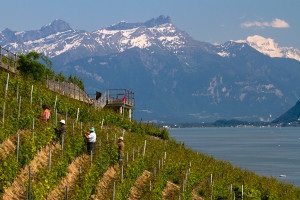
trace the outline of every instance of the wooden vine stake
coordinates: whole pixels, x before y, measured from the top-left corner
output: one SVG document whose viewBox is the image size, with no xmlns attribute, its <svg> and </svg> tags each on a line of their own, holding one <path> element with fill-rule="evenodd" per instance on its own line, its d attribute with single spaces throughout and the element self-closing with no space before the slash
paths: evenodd
<svg viewBox="0 0 300 200">
<path fill-rule="evenodd" d="M 7 95 L 8 90 L 9 76 L 9 72 L 7 75 L 6 87 L 5 90 L 5 100 Z"/>
<path fill-rule="evenodd" d="M 32 100 L 33 90 L 33 86 L 32 84 L 31 91 L 30 102 L 30 106 L 32 106 Z"/>
<path fill-rule="evenodd" d="M 5 101 L 3 104 L 3 127 L 5 123 Z"/>
<path fill-rule="evenodd" d="M 51 148 L 49 151 L 49 172 L 51 172 Z"/>
<path fill-rule="evenodd" d="M 29 185 L 28 195 L 28 199 L 31 199 L 31 167 L 29 164 L 29 172 L 28 176 L 29 174 L 28 181 L 29 179 L 28 184 L 29 184 L 28 187 Z"/>
<path fill-rule="evenodd" d="M 115 199 L 115 181 L 113 184 L 113 200 Z"/>
<path fill-rule="evenodd" d="M 18 163 L 19 157 L 19 131 L 17 134 L 17 157 L 16 155 L 17 159 L 17 163 Z"/>
<path fill-rule="evenodd" d="M 21 95 L 20 97 L 19 104 L 18 117 L 18 121 L 20 119 L 20 115 L 21 105 Z"/>
<path fill-rule="evenodd" d="M 143 158 L 145 156 L 146 146 L 146 139 L 145 141 L 143 154 Z"/>
<path fill-rule="evenodd" d="M 17 94 L 16 99 L 18 103 L 19 100 L 19 96 L 18 98 L 19 94 L 19 86 L 17 86 Z"/>
<path fill-rule="evenodd" d="M 76 123 L 77 125 L 79 114 L 79 109 L 78 107 L 77 114 Z"/>
<path fill-rule="evenodd" d="M 65 189 L 65 200 L 69 199 L 68 198 L 68 186 L 66 184 Z"/>
<path fill-rule="evenodd" d="M 32 139 L 34 139 L 34 125 L 35 121 L 33 117 L 32 131 Z"/>
<path fill-rule="evenodd" d="M 54 107 L 54 113 L 56 109 L 57 97 L 57 95 L 56 97 Z"/>
<path fill-rule="evenodd" d="M 102 119 L 101 128 L 102 130 L 103 127 L 104 119 Z"/>
</svg>

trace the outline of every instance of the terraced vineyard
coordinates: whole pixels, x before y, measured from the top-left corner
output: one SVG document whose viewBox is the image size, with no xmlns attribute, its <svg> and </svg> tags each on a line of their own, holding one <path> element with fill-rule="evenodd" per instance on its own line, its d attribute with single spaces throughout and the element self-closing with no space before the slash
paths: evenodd
<svg viewBox="0 0 300 200">
<path fill-rule="evenodd" d="M 0 129 L 0 194 L 2 199 L 135 199 L 247 199 L 300 199 L 300 190 L 292 185 L 279 182 L 274 178 L 270 178 L 259 176 L 252 172 L 233 167 L 230 163 L 216 160 L 212 157 L 191 150 L 168 138 L 167 130 L 162 130 L 153 126 L 128 120 L 120 115 L 108 110 L 95 110 L 94 107 L 47 90 L 43 83 L 24 78 L 21 76 L 10 74 L 8 79 L 8 72 L 1 70 L 0 75 L 1 88 L 0 93 L 1 124 Z M 88 130 L 92 126 L 96 128 L 97 138 L 97 147 L 95 152 L 90 156 L 86 154 L 86 143 L 82 129 Z M 123 135 L 124 129 L 125 157 L 123 166 L 119 166 L 117 156 L 117 138 Z M 42 113 L 41 104 L 47 104 L 51 111 L 50 121 L 45 124 L 36 113 Z M 55 129 L 61 119 L 66 119 L 67 134 L 63 139 L 56 134 Z M 104 118 L 104 126 L 100 125 Z"/>
</svg>

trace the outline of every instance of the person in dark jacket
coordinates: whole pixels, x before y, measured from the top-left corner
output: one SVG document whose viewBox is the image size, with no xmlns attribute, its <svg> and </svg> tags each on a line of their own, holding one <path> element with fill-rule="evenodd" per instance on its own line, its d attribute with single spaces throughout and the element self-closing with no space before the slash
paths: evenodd
<svg viewBox="0 0 300 200">
<path fill-rule="evenodd" d="M 61 120 L 60 123 L 61 127 L 60 125 L 60 128 L 56 128 L 56 130 L 60 138 L 61 138 L 63 137 L 61 136 L 66 134 L 66 131 L 65 120 Z"/>
</svg>

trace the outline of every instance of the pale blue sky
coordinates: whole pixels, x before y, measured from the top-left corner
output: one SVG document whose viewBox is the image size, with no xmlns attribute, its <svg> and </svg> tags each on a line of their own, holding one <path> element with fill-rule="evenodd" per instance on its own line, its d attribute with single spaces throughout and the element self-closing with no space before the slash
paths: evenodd
<svg viewBox="0 0 300 200">
<path fill-rule="evenodd" d="M 177 0 L 73 0 L 0 0 L 0 30 L 7 28 L 17 31 L 38 29 L 42 26 L 51 22 L 55 19 L 61 19 L 69 23 L 73 29 L 78 29 L 90 31 L 100 29 L 123 20 L 130 22 L 143 22 L 159 15 L 166 15 L 170 16 L 174 24 L 180 29 L 185 31 L 197 40 L 213 43 L 221 43 L 231 40 L 239 40 L 255 34 L 272 38 L 282 46 L 293 46 L 300 49 L 300 0 L 187 0 L 183 1 Z"/>
</svg>

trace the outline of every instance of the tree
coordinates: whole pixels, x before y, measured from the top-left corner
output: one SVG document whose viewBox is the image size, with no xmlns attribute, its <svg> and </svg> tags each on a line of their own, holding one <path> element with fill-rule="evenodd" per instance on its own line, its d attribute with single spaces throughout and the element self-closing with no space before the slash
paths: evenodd
<svg viewBox="0 0 300 200">
<path fill-rule="evenodd" d="M 85 88 L 84 83 L 82 79 L 82 78 L 75 76 L 77 75 L 72 76 L 72 74 L 71 74 L 68 79 L 68 81 L 77 85 L 80 89 L 84 90 Z"/>
<path fill-rule="evenodd" d="M 34 80 L 41 81 L 45 79 L 48 74 L 50 78 L 56 74 L 52 71 L 52 62 L 45 56 L 41 53 L 38 53 L 34 51 L 31 52 L 25 55 L 21 54 L 18 61 L 19 65 L 19 70 L 21 74 L 22 75 L 26 77 L 30 77 L 34 79 Z"/>
</svg>

